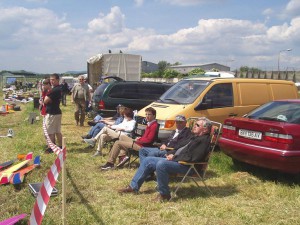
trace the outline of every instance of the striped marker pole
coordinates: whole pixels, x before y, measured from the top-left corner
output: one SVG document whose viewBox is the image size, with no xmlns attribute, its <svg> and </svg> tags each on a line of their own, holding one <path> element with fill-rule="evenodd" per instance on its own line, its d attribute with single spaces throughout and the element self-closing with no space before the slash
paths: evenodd
<svg viewBox="0 0 300 225">
<path fill-rule="evenodd" d="M 46 129 L 45 122 L 43 122 L 43 128 L 46 139 L 48 144 L 55 154 L 57 154 L 57 157 L 54 162 L 47 174 L 45 178 L 41 188 L 38 194 L 36 201 L 32 210 L 29 222 L 30 225 L 40 225 L 42 221 L 48 202 L 49 202 L 52 191 L 55 185 L 63 165 L 66 158 L 66 146 L 62 149 L 52 143 L 50 139 Z"/>
</svg>

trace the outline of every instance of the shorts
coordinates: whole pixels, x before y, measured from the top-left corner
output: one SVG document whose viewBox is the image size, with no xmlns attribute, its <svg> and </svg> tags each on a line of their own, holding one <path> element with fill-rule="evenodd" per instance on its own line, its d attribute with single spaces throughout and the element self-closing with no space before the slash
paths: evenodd
<svg viewBox="0 0 300 225">
<path fill-rule="evenodd" d="M 61 133 L 61 122 L 62 114 L 53 115 L 47 114 L 45 117 L 45 122 L 48 134 L 52 134 Z"/>
</svg>

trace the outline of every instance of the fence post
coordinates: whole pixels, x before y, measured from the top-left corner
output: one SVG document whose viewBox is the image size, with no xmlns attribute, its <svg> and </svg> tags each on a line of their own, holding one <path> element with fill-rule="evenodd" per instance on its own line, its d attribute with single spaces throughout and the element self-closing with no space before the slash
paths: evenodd
<svg viewBox="0 0 300 225">
<path fill-rule="evenodd" d="M 62 170 L 62 224 L 65 225 L 66 225 L 66 159 L 63 163 Z M 62 144 L 62 145 L 63 150 L 66 146 L 66 139 L 67 138 L 63 137 Z"/>
</svg>

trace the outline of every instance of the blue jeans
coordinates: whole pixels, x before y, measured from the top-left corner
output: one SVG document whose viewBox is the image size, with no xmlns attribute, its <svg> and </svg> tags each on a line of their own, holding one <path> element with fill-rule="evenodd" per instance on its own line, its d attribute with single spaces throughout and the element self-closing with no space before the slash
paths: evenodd
<svg viewBox="0 0 300 225">
<path fill-rule="evenodd" d="M 166 157 L 164 156 L 168 153 L 167 152 L 166 150 L 160 150 L 159 148 L 151 147 L 144 147 L 139 150 L 139 156 L 140 164 L 142 163 L 145 158 L 149 156 L 158 157 Z"/>
<path fill-rule="evenodd" d="M 188 171 L 189 167 L 184 165 L 179 164 L 179 163 L 174 161 L 170 161 L 165 158 L 157 157 L 146 157 L 143 161 L 142 163 L 135 174 L 130 184 L 131 188 L 138 192 L 140 188 L 144 182 L 147 177 L 152 173 L 156 171 L 156 174 L 158 186 L 158 190 L 161 195 L 170 195 L 170 190 L 168 185 L 169 183 L 169 174 L 180 173 L 185 173 Z"/>
<path fill-rule="evenodd" d="M 105 125 L 105 124 L 100 122 L 98 123 L 94 126 L 92 127 L 88 133 L 88 135 L 92 137 L 93 138 L 102 130 Z"/>
</svg>

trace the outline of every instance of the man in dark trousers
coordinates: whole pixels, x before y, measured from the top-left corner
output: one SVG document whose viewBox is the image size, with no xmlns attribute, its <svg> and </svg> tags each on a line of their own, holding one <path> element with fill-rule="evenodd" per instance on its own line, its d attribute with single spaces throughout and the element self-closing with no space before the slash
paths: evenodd
<svg viewBox="0 0 300 225">
<path fill-rule="evenodd" d="M 66 106 L 66 97 L 69 92 L 69 88 L 68 83 L 64 80 L 63 79 L 61 84 L 62 94 L 62 105 Z"/>
</svg>

